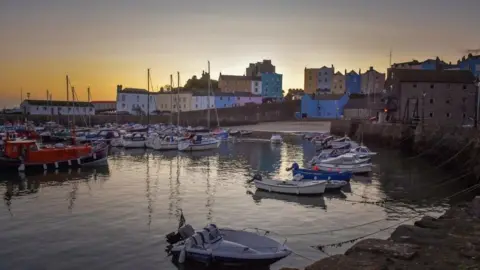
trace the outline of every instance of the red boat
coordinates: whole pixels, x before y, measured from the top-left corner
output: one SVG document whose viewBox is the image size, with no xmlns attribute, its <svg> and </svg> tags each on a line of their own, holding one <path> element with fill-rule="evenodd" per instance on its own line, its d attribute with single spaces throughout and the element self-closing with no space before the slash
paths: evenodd
<svg viewBox="0 0 480 270">
<path fill-rule="evenodd" d="M 106 164 L 108 153 L 108 145 L 104 144 L 92 145 L 79 145 L 67 146 L 60 144 L 53 146 L 40 148 L 35 140 L 20 140 L 10 141 L 6 140 L 4 143 L 4 151 L 0 155 L 0 169 L 14 169 L 19 171 L 32 170 L 36 169 L 43 170 L 69 168 L 91 165 L 102 165 Z"/>
</svg>

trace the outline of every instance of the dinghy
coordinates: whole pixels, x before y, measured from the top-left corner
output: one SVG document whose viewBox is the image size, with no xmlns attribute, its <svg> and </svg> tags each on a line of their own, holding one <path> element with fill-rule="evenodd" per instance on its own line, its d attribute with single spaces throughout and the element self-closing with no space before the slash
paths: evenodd
<svg viewBox="0 0 480 270">
<path fill-rule="evenodd" d="M 327 185 L 327 181 L 322 180 L 300 181 L 302 177 L 298 176 L 294 177 L 293 181 L 288 181 L 268 179 L 262 179 L 261 175 L 256 174 L 253 179 L 255 185 L 257 189 L 265 190 L 265 191 L 281 193 L 285 194 L 308 195 L 314 195 L 323 194 Z"/>
<path fill-rule="evenodd" d="M 301 169 L 298 164 L 294 162 L 291 167 L 286 169 L 288 171 L 292 170 L 292 176 L 294 176 L 301 175 L 302 179 L 307 180 L 338 180 L 345 181 L 349 182 L 352 177 L 353 176 L 351 172 L 330 172 L 318 170 Z"/>
<path fill-rule="evenodd" d="M 190 261 L 203 263 L 211 265 L 230 266 L 266 267 L 290 255 L 293 252 L 283 243 L 281 243 L 267 236 L 267 231 L 263 235 L 258 232 L 251 232 L 244 230 L 236 230 L 224 228 L 220 229 L 212 223 L 202 230 L 195 232 L 193 228 L 187 224 L 182 227 L 176 232 L 171 233 L 167 235 L 167 242 L 172 245 L 167 249 L 172 256 L 174 262 L 183 263 Z"/>
<path fill-rule="evenodd" d="M 316 164 L 321 171 L 334 172 L 350 172 L 354 174 L 359 174 L 368 173 L 372 171 L 372 164 L 370 163 L 365 163 L 354 165 L 342 165 L 334 164 L 322 163 L 318 163 L 320 164 Z"/>
</svg>

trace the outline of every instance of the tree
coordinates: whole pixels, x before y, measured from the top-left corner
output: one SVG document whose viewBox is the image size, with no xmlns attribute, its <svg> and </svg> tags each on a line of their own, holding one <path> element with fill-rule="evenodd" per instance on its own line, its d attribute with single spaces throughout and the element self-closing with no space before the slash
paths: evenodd
<svg viewBox="0 0 480 270">
<path fill-rule="evenodd" d="M 201 89 L 203 90 L 208 89 L 208 84 L 209 74 L 202 71 L 202 75 L 200 79 L 198 79 L 196 75 L 192 76 L 192 78 L 188 79 L 184 86 L 185 89 Z M 213 90 L 217 90 L 218 88 L 218 81 L 216 80 L 211 80 L 211 89 Z"/>
</svg>

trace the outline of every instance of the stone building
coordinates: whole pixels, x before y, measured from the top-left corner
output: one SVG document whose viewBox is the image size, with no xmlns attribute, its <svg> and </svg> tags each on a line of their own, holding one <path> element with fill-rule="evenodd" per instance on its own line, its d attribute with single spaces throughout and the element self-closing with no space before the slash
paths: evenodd
<svg viewBox="0 0 480 270">
<path fill-rule="evenodd" d="M 271 60 L 263 60 L 262 62 L 252 63 L 250 63 L 248 67 L 246 69 L 246 76 L 259 76 L 263 73 L 274 73 L 276 72 L 275 67 L 272 63 Z"/>
<path fill-rule="evenodd" d="M 239 92 L 258 93 L 262 86 L 258 82 L 262 81 L 261 77 L 255 76 L 248 76 L 226 75 L 220 74 L 218 82 L 221 92 L 228 92 L 232 93 L 235 92 Z M 254 83 L 257 82 L 257 84 Z"/>
<path fill-rule="evenodd" d="M 391 117 L 398 121 L 407 122 L 411 122 L 416 119 L 426 125 L 430 124 L 451 125 L 458 125 L 473 124 L 472 120 L 475 115 L 477 86 L 475 82 L 475 78 L 470 71 L 462 70 L 424 70 L 402 69 L 389 69 L 386 85 L 386 90 L 387 94 L 395 99 L 397 109 L 388 113 Z"/>
<path fill-rule="evenodd" d="M 375 93 L 380 93 L 383 91 L 385 82 L 385 73 L 381 73 L 377 71 L 372 67 L 370 67 L 365 73 L 361 74 L 361 92 L 369 95 Z"/>
</svg>

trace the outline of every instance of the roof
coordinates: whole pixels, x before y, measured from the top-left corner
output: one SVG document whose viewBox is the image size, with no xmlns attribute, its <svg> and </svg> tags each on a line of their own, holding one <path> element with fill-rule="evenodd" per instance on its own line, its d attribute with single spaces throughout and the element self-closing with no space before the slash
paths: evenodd
<svg viewBox="0 0 480 270">
<path fill-rule="evenodd" d="M 116 101 L 91 101 L 92 104 L 96 104 L 109 103 L 116 103 Z"/>
<path fill-rule="evenodd" d="M 142 94 L 146 94 L 149 92 L 145 89 L 133 88 L 125 88 L 117 92 L 125 93 Z"/>
<path fill-rule="evenodd" d="M 337 71 L 334 75 L 339 76 L 344 76 L 342 73 Z"/>
<path fill-rule="evenodd" d="M 67 107 L 71 106 L 80 107 L 94 107 L 92 103 L 88 102 L 79 101 L 75 101 L 74 103 L 71 101 L 59 101 L 51 100 L 53 101 L 41 100 L 24 100 L 24 102 L 34 106 L 58 106 Z"/>
<path fill-rule="evenodd" d="M 346 75 L 358 75 L 358 73 L 357 73 L 353 70 L 347 73 L 349 74 Z"/>
<path fill-rule="evenodd" d="M 396 63 L 392 64 L 392 67 L 394 67 L 402 65 L 419 65 L 420 63 L 419 61 L 414 59 L 414 60 L 406 62 Z"/>
<path fill-rule="evenodd" d="M 224 80 L 248 80 L 261 81 L 261 77 L 257 76 L 253 76 L 229 75 L 225 75 L 221 74 L 219 79 Z"/>
<path fill-rule="evenodd" d="M 470 71 L 466 70 L 423 70 L 401 69 L 391 69 L 390 72 L 393 72 L 393 79 L 402 82 L 425 82 L 448 83 L 462 83 L 467 84 L 475 82 L 475 77 Z"/>
<path fill-rule="evenodd" d="M 239 97 L 260 97 L 259 95 L 255 95 L 249 92 L 225 92 L 215 91 L 217 92 L 212 91 L 211 94 L 211 96 L 216 96 Z M 207 91 L 200 91 L 196 90 L 198 91 L 193 91 L 193 96 L 208 96 Z"/>
</svg>

